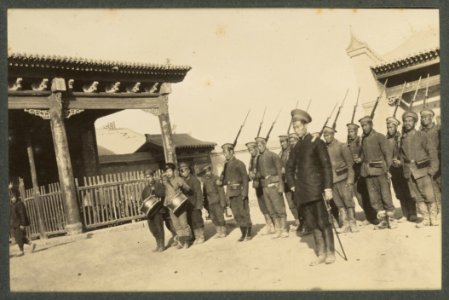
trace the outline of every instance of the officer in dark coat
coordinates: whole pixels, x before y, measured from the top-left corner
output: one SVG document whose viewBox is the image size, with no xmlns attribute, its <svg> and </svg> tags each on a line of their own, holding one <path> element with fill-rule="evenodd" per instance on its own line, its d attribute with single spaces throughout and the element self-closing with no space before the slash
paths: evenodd
<svg viewBox="0 0 449 300">
<path fill-rule="evenodd" d="M 288 237 L 288 228 L 286 220 L 286 211 L 283 197 L 284 187 L 284 183 L 282 180 L 282 164 L 281 160 L 277 154 L 267 149 L 266 144 L 266 138 L 262 137 L 258 137 L 255 139 L 259 153 L 256 168 L 257 169 L 256 176 L 258 178 L 259 182 L 263 189 L 264 199 L 269 212 L 274 222 L 277 234 L 273 237 L 276 238 L 282 237 L 284 238 Z"/>
<path fill-rule="evenodd" d="M 324 142 L 320 139 L 313 138 L 307 131 L 307 124 L 311 122 L 312 118 L 307 112 L 299 109 L 291 111 L 293 128 L 298 135 L 300 139 L 291 153 L 287 165 L 286 173 L 288 185 L 294 192 L 296 203 L 300 205 L 307 227 L 312 229 L 315 242 L 315 248 L 318 258 L 310 264 L 313 266 L 325 262 L 329 264 L 335 262 L 334 243 L 333 234 L 328 212 L 322 197 L 327 201 L 332 200 L 332 169 L 330 159 Z"/>
<path fill-rule="evenodd" d="M 357 162 L 360 156 L 361 152 L 361 139 L 358 135 L 358 129 L 360 126 L 354 123 L 347 123 L 348 137 L 348 147 L 350 150 L 353 157 L 354 162 L 353 166 L 354 172 L 354 195 L 355 195 L 359 205 L 364 212 L 366 219 L 364 222 L 364 225 L 373 224 L 377 225 L 379 222 L 376 215 L 376 212 L 371 205 L 367 188 L 365 179 L 360 176 L 361 162 Z"/>
<path fill-rule="evenodd" d="M 257 148 L 257 144 L 254 142 L 247 142 L 246 146 L 251 156 L 248 171 L 250 179 L 253 181 L 253 187 L 255 190 L 256 195 L 259 207 L 259 208 L 265 219 L 266 225 L 265 230 L 262 235 L 274 234 L 275 230 L 272 217 L 270 216 L 269 211 L 267 207 L 263 193 L 263 189 L 259 181 L 256 177 L 256 173 L 257 171 L 256 167 L 258 159 L 259 152 Z"/>
<path fill-rule="evenodd" d="M 295 226 L 295 230 L 299 229 L 299 223 L 298 210 L 295 203 L 293 199 L 293 192 L 289 189 L 287 185 L 285 173 L 285 169 L 291 149 L 293 148 L 289 144 L 288 135 L 281 135 L 279 137 L 281 148 L 279 155 L 282 163 L 282 178 L 284 185 L 284 193 L 287 203 L 292 214 L 294 218 Z"/>
<path fill-rule="evenodd" d="M 242 234 L 238 241 L 249 240 L 251 239 L 251 233 L 252 225 L 248 200 L 249 177 L 246 168 L 245 164 L 234 156 L 234 147 L 232 143 L 227 143 L 221 146 L 226 160 L 223 171 L 223 179 L 222 184 L 226 186 L 226 195 L 230 202 L 232 213 L 237 224 L 240 228 Z"/>
<path fill-rule="evenodd" d="M 401 133 L 396 129 L 400 125 L 400 121 L 393 117 L 390 117 L 386 119 L 387 125 L 387 140 L 393 154 L 393 162 L 389 170 L 391 176 L 391 180 L 396 197 L 400 201 L 403 217 L 412 222 L 417 222 L 416 205 L 410 194 L 410 193 L 407 181 L 404 176 L 403 169 L 399 162 L 399 146 L 401 138 Z"/>
<path fill-rule="evenodd" d="M 154 208 L 152 212 L 147 215 L 147 221 L 149 229 L 152 234 L 156 240 L 157 245 L 153 252 L 161 252 L 165 250 L 165 243 L 164 222 L 168 230 L 172 233 L 173 239 L 173 246 L 177 246 L 177 240 L 176 231 L 173 225 L 167 208 L 162 205 L 163 199 L 165 196 L 165 189 L 162 183 L 155 180 L 153 170 L 145 170 L 145 177 L 148 181 L 148 185 L 143 189 L 141 196 L 142 200 L 154 196 L 162 198 L 162 202 Z"/>
<path fill-rule="evenodd" d="M 391 195 L 388 175 L 388 171 L 392 163 L 392 153 L 385 136 L 377 132 L 373 128 L 372 117 L 366 116 L 359 120 L 363 130 L 362 147 L 361 156 L 354 161 L 361 162 L 361 176 L 365 178 L 372 207 L 377 211 L 377 218 L 382 220 L 376 228 L 380 229 L 397 227 L 394 217 L 395 208 L 393 204 Z"/>
<path fill-rule="evenodd" d="M 226 229 L 224 215 L 224 210 L 227 204 L 223 187 L 218 185 L 217 183 L 220 178 L 212 173 L 212 167 L 208 164 L 202 168 L 200 174 L 203 184 L 203 193 L 205 201 L 207 199 L 209 210 L 210 217 L 212 221 L 216 228 L 216 238 L 222 238 L 226 237 Z"/>
<path fill-rule="evenodd" d="M 18 190 L 12 188 L 10 199 L 10 227 L 13 232 L 14 237 L 20 251 L 18 257 L 24 255 L 24 244 L 30 245 L 32 253 L 35 249 L 36 245 L 27 238 L 26 233 L 25 227 L 30 225 L 29 218 L 24 204 L 21 200 Z"/>
<path fill-rule="evenodd" d="M 186 162 L 182 162 L 179 166 L 180 175 L 185 181 L 190 188 L 190 191 L 186 192 L 186 197 L 187 195 L 189 201 L 186 205 L 187 216 L 189 224 L 193 231 L 194 239 L 193 244 L 200 244 L 204 243 L 205 239 L 204 232 L 204 221 L 202 217 L 202 211 L 204 204 L 203 191 L 202 193 L 201 184 L 199 180 L 196 176 L 191 173 L 190 165 Z"/>
<path fill-rule="evenodd" d="M 433 177 L 433 181 L 434 191 L 436 199 L 436 203 L 438 208 L 439 216 L 441 216 L 441 155 L 440 132 L 440 126 L 434 123 L 433 120 L 435 114 L 432 109 L 428 108 L 424 108 L 420 113 L 421 117 L 421 130 L 427 134 L 430 141 L 433 146 L 437 149 L 438 159 L 440 163 L 439 168 L 435 175 Z"/>
<path fill-rule="evenodd" d="M 404 113 L 402 117 L 404 124 L 404 133 L 401 140 L 400 157 L 400 162 L 404 168 L 404 176 L 408 181 L 411 195 L 416 202 L 418 210 L 421 214 L 423 218 L 422 222 L 418 223 L 417 228 L 431 225 L 436 226 L 440 224 L 437 218 L 437 206 L 432 182 L 432 178 L 438 170 L 439 163 L 436 149 L 429 139 L 427 134 L 421 131 L 416 131 L 415 127 L 418 117 L 416 113 L 408 111 Z"/>
</svg>

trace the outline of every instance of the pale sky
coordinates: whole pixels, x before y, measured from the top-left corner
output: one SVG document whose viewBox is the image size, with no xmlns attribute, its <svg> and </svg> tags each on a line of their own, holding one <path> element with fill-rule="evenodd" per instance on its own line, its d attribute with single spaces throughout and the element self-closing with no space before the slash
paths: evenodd
<svg viewBox="0 0 449 300">
<path fill-rule="evenodd" d="M 350 90 L 338 124 L 338 138 L 345 140 L 345 124 L 349 121 L 358 88 L 351 61 L 345 52 L 350 40 L 350 28 L 359 39 L 368 43 L 373 50 L 380 54 L 393 50 L 415 32 L 439 26 L 438 10 L 406 9 L 361 10 L 327 9 L 289 9 L 182 9 L 95 10 L 91 9 L 51 10 L 8 10 L 8 51 L 13 52 L 73 56 L 97 59 L 152 63 L 164 63 L 169 58 L 172 64 L 190 65 L 192 69 L 181 83 L 173 84 L 169 102 L 170 116 L 177 133 L 189 133 L 199 139 L 216 142 L 220 145 L 225 142 L 232 142 L 247 110 L 252 110 L 238 143 L 245 143 L 255 137 L 263 110 L 267 106 L 265 125 L 261 132 L 265 135 L 278 110 L 282 109 L 281 115 L 271 135 L 273 139 L 286 132 L 290 119 L 289 113 L 299 99 L 299 108 L 304 108 L 310 98 L 312 103 L 309 111 L 313 119 L 310 130 L 319 130 L 335 102 L 341 101 L 347 88 Z M 126 127 L 141 133 L 160 133 L 158 118 L 138 110 L 128 110 L 97 120 L 96 127 L 115 120 L 117 127 Z"/>
</svg>

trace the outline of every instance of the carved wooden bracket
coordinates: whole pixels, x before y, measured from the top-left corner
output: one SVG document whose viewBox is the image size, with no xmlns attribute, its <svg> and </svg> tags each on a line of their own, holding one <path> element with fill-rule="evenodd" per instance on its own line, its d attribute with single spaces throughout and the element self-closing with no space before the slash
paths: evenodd
<svg viewBox="0 0 449 300">
<path fill-rule="evenodd" d="M 134 83 L 136 84 L 131 84 L 127 86 L 126 87 L 126 91 L 129 93 L 138 93 L 140 91 L 141 83 L 139 82 Z"/>
<path fill-rule="evenodd" d="M 82 88 L 85 93 L 93 93 L 97 91 L 99 83 L 98 81 L 93 81 L 92 83 L 83 85 L 83 87 Z"/>
<path fill-rule="evenodd" d="M 22 90 L 23 86 L 22 87 L 23 79 L 22 77 L 18 77 L 13 83 L 9 85 L 8 89 L 11 91 L 18 91 Z"/>
<path fill-rule="evenodd" d="M 45 78 L 40 81 L 33 82 L 31 85 L 32 89 L 35 91 L 43 91 L 48 89 L 49 78 Z"/>
<path fill-rule="evenodd" d="M 114 82 L 109 84 L 105 86 L 105 92 L 110 93 L 115 93 L 119 92 L 121 83 L 117 81 L 118 82 Z"/>
</svg>

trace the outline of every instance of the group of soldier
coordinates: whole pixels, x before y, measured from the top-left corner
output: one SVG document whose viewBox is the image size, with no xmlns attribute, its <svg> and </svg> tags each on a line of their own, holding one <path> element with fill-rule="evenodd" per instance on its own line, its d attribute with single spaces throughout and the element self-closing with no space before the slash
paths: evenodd
<svg viewBox="0 0 449 300">
<path fill-rule="evenodd" d="M 157 241 L 156 251 L 164 251 L 163 220 L 173 235 L 172 245 L 186 249 L 192 244 L 204 243 L 204 223 L 201 212 L 206 199 L 208 213 L 217 230 L 216 238 L 226 237 L 224 213 L 225 207 L 229 204 L 241 235 L 238 241 L 252 240 L 252 228 L 248 196 L 250 181 L 255 191 L 259 208 L 264 217 L 266 225 L 262 235 L 271 235 L 275 238 L 284 238 L 289 236 L 284 195 L 295 222 L 295 230 L 301 236 L 313 234 L 317 258 L 310 265 L 335 262 L 334 238 L 332 222 L 340 233 L 359 232 L 354 211 L 356 198 L 366 217 L 365 224 L 374 224 L 375 229 L 394 229 L 401 220 L 416 222 L 416 227 L 439 225 L 441 206 L 441 194 L 439 128 L 433 121 L 434 113 L 430 108 L 425 108 L 420 112 L 421 130 L 417 130 L 418 114 L 408 109 L 402 116 L 402 133 L 398 132 L 401 120 L 391 117 L 386 119 L 387 132 L 386 136 L 373 129 L 373 116 L 366 116 L 360 119 L 358 124 L 351 122 L 347 125 L 347 143 L 340 142 L 335 137 L 335 126 L 324 126 L 320 133 L 308 133 L 307 126 L 313 119 L 306 110 L 294 109 L 291 113 L 291 123 L 295 132 L 280 136 L 281 152 L 277 154 L 267 149 L 267 137 L 259 136 L 245 144 L 251 156 L 247 170 L 245 163 L 235 157 L 235 142 L 222 145 L 225 162 L 221 176 L 213 175 L 211 165 L 205 166 L 196 177 L 186 163 L 179 164 L 179 175 L 174 164 L 167 163 L 162 181 L 156 183 L 151 172 L 146 173 L 151 180 L 150 185 L 143 191 L 142 198 L 151 193 L 164 198 L 165 205 L 180 192 L 185 193 L 189 200 L 176 214 L 164 206 L 148 217 L 149 226 Z M 396 217 L 390 188 L 391 183 L 402 210 L 402 217 Z M 357 134 L 360 126 L 363 132 L 361 137 Z"/>
</svg>

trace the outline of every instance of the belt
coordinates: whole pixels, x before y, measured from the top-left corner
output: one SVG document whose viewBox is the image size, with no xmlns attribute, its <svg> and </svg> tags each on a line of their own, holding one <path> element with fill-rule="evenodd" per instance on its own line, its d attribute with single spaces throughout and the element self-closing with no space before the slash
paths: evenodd
<svg viewBox="0 0 449 300">
<path fill-rule="evenodd" d="M 412 160 L 404 159 L 404 162 L 407 163 L 415 163 L 415 160 Z"/>
<path fill-rule="evenodd" d="M 242 185 L 239 183 L 228 183 L 228 185 L 227 185 L 229 189 L 233 190 L 237 190 L 242 188 Z"/>
</svg>

